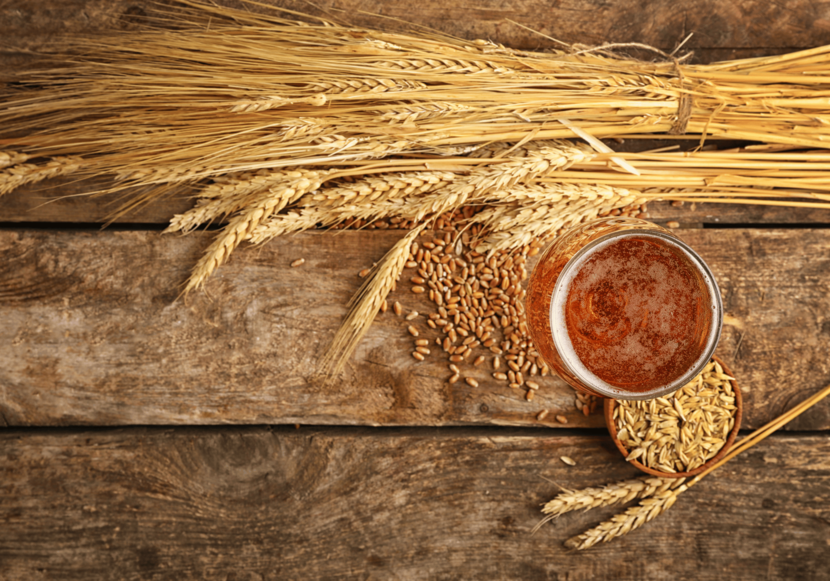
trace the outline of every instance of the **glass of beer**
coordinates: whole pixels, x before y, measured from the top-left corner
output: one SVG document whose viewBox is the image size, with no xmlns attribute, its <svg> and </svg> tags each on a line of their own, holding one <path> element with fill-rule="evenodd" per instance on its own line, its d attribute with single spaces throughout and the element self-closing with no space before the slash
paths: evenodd
<svg viewBox="0 0 830 581">
<path fill-rule="evenodd" d="M 633 400 L 654 398 L 677 390 L 696 376 L 708 362 L 717 345 L 722 326 L 723 308 L 719 288 L 708 266 L 695 252 L 671 232 L 655 224 L 640 219 L 613 217 L 585 223 L 557 238 L 542 255 L 530 278 L 526 306 L 530 335 L 541 356 L 565 381 L 578 390 L 598 396 Z"/>
</svg>

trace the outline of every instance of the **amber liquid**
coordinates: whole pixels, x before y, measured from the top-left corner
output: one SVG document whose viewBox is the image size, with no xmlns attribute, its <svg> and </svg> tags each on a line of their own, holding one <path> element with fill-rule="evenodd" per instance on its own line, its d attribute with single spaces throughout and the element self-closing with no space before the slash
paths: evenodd
<svg viewBox="0 0 830 581">
<path fill-rule="evenodd" d="M 590 254 L 570 281 L 564 308 L 567 335 L 578 358 L 587 369 L 606 383 L 627 391 L 647 391 L 678 379 L 695 363 L 708 336 L 708 326 L 711 318 L 709 293 L 699 273 L 682 251 L 657 238 L 638 236 L 618 239 Z"/>
<path fill-rule="evenodd" d="M 702 260 L 672 235 L 658 226 L 639 220 L 603 219 L 576 228 L 546 250 L 531 274 L 526 305 L 530 335 L 542 358 L 571 386 L 584 392 L 625 399 L 627 394 L 639 399 L 676 389 L 693 376 L 715 348 L 720 332 L 722 307 L 716 283 Z"/>
</svg>

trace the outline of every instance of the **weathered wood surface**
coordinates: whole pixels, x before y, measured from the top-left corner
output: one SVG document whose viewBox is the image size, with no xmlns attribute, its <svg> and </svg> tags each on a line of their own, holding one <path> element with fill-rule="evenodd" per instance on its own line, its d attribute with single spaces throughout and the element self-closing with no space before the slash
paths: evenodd
<svg viewBox="0 0 830 581">
<path fill-rule="evenodd" d="M 610 3 L 599 0 L 567 0 L 552 3 L 545 0 L 521 0 L 508 3 L 497 0 L 450 3 L 434 0 L 411 3 L 388 0 L 322 0 L 314 3 L 286 0 L 264 0 L 264 4 L 286 7 L 316 15 L 340 19 L 355 25 L 395 30 L 409 30 L 414 26 L 425 26 L 463 38 L 485 38 L 520 49 L 545 49 L 553 45 L 545 36 L 571 43 L 600 44 L 607 42 L 636 42 L 672 50 L 690 33 L 695 34 L 683 47 L 699 51 L 702 59 L 731 58 L 818 46 L 830 42 L 830 6 L 823 2 L 796 0 L 785 3 L 772 3 L 761 0 L 747 0 L 737 3 L 714 0 L 626 0 Z M 132 28 L 149 10 L 150 2 L 137 0 L 28 0 L 0 4 L 0 35 L 12 46 L 36 47 L 56 34 Z M 240 2 L 222 0 L 221 4 L 240 6 Z"/>
<path fill-rule="evenodd" d="M 0 579 L 587 579 L 827 579 L 830 559 L 830 436 L 823 432 L 775 435 L 687 492 L 669 512 L 635 533 L 584 554 L 563 551 L 562 541 L 613 514 L 615 509 L 566 516 L 531 537 L 540 504 L 558 491 L 546 478 L 573 489 L 635 476 L 603 432 L 530 430 L 540 409 L 568 415 L 570 428 L 601 427 L 600 415 L 585 418 L 574 411 L 572 390 L 550 378 L 533 402 L 480 374 L 481 387 L 444 383 L 450 372 L 435 357 L 415 365 L 402 319 L 382 315 L 361 345 L 344 379 L 327 388 L 314 378 L 314 366 L 342 318 L 345 303 L 360 283 L 355 273 L 383 255 L 400 232 L 312 233 L 238 251 L 210 282 L 207 291 L 175 302 L 179 287 L 213 234 L 203 233 L 183 238 L 145 231 L 96 231 L 118 205 L 114 198 L 57 197 L 87 193 L 94 183 L 46 183 L 0 200 L 0 427 L 0 462 Z M 758 426 L 830 381 L 830 230 L 701 230 L 703 224 L 830 224 L 828 212 L 699 204 L 695 210 L 651 203 L 650 213 L 657 222 L 680 221 L 682 237 L 703 254 L 721 283 L 729 316 L 719 351 L 747 390 L 745 426 Z M 514 21 L 570 43 L 641 42 L 669 50 L 690 32 L 696 62 L 773 54 L 830 43 L 830 4 L 817 2 L 622 0 L 423 2 L 324 0 L 315 3 L 263 0 L 304 11 L 320 11 L 358 24 L 399 31 L 408 27 L 394 18 L 467 38 L 486 38 L 518 48 L 547 49 L 552 43 L 510 22 Z M 0 0 L 0 74 L 31 63 L 31 53 L 59 34 L 129 29 L 149 10 L 146 0 Z M 190 205 L 181 197 L 126 215 L 120 222 L 154 228 Z M 830 429 L 830 404 L 824 402 L 789 427 L 804 430 Z M 128 424 L 171 424 L 178 428 L 18 430 L 13 426 L 115 426 Z M 306 424 L 340 424 L 481 427 L 384 429 L 312 427 Z M 304 424 L 302 428 L 188 427 L 187 424 Z M 393 297 L 423 312 L 421 305 L 404 287 Z M 562 454 L 578 460 L 574 469 L 560 463 Z M 307 258 L 303 268 L 287 268 L 296 257 Z"/>
<path fill-rule="evenodd" d="M 445 353 L 435 348 L 424 364 L 411 359 L 412 343 L 404 321 L 390 312 L 380 315 L 355 354 L 343 379 L 325 387 L 315 376 L 316 363 L 339 325 L 349 298 L 361 284 L 357 272 L 381 257 L 402 234 L 394 231 L 310 233 L 278 239 L 261 247 L 242 248 L 209 280 L 206 290 L 176 301 L 179 288 L 213 234 L 204 232 L 181 238 L 156 232 L 43 231 L 0 231 L 0 317 L 5 323 L 0 329 L 0 377 L 2 418 L 9 425 L 74 425 L 260 423 L 420 425 L 485 424 L 533 425 L 540 409 L 552 410 L 547 422 L 564 412 L 575 426 L 602 426 L 602 418 L 574 416 L 573 391 L 556 378 L 542 378 L 540 395 L 532 402 L 491 377 L 487 366 L 468 369 L 481 385 L 473 389 L 462 381 L 450 386 Z M 681 236 L 707 260 L 722 288 L 727 316 L 719 351 L 746 391 L 745 425 L 758 427 L 830 380 L 830 230 L 683 230 Z M 830 405 L 822 404 L 795 425 L 800 429 L 830 429 Z M 401 301 L 406 311 L 430 312 L 425 299 L 408 291 L 408 280 L 389 299 Z M 303 256 L 304 266 L 290 269 L 289 263 Z M 422 316 L 415 324 L 428 332 Z"/>
<path fill-rule="evenodd" d="M 8 425 L 267 423 L 383 424 L 530 423 L 541 408 L 573 415 L 573 392 L 557 379 L 545 378 L 546 391 L 531 404 L 506 386 L 498 387 L 485 369 L 476 370 L 484 388 L 474 389 L 461 382 L 449 387 L 447 361 L 418 364 L 409 354 L 414 349 L 403 320 L 389 313 L 381 317 L 359 347 L 345 377 L 328 386 L 315 379 L 316 362 L 329 344 L 345 312 L 345 304 L 362 282 L 356 273 L 380 259 L 402 234 L 398 232 L 305 234 L 242 252 L 213 277 L 206 290 L 174 302 L 188 272 L 210 240 L 210 233 L 179 237 L 152 232 L 5 232 L 0 232 L 0 318 L 6 322 L 0 333 L 0 385 L 3 389 L 2 415 Z M 395 297 L 416 308 L 419 304 L 402 288 Z M 289 269 L 289 263 L 299 257 L 307 259 L 304 267 Z M 603 425 L 597 415 L 587 425 Z"/>
<path fill-rule="evenodd" d="M 112 181 L 105 176 L 96 180 L 86 180 L 76 181 L 55 179 L 16 190 L 0 197 L 0 223 L 77 224 L 145 224 L 166 225 L 174 215 L 183 213 L 192 208 L 194 201 L 187 191 L 181 191 L 176 194 L 168 195 L 124 212 L 122 211 L 131 200 L 128 192 L 109 194 L 92 193 L 112 185 Z"/>
<path fill-rule="evenodd" d="M 0 433 L 0 577 L 7 580 L 170 579 L 520 579 L 528 581 L 551 579 L 664 579 L 676 576 L 699 580 L 825 580 L 830 559 L 830 437 L 826 435 L 777 435 L 722 468 L 682 495 L 672 509 L 633 533 L 580 554 L 563 549 L 563 541 L 621 510 L 617 507 L 566 515 L 531 536 L 541 505 L 559 491 L 550 481 L 569 488 L 602 485 L 639 474 L 622 459 L 607 436 L 577 436 L 513 430 L 397 431 L 215 428 L 211 430 L 132 429 L 113 431 L 38 433 L 8 431 Z M 579 463 L 571 469 L 558 460 L 565 454 Z"/>
<path fill-rule="evenodd" d="M 193 201 L 186 191 L 167 196 L 124 213 L 119 213 L 125 202 L 124 194 L 88 195 L 96 186 L 83 181 L 79 182 L 53 180 L 44 184 L 21 189 L 0 197 L 0 224 L 26 223 L 43 224 L 99 224 L 112 223 L 165 226 L 175 214 L 183 213 L 192 207 Z M 753 225 L 830 224 L 830 210 L 713 203 L 684 204 L 678 208 L 662 201 L 648 203 L 650 219 L 659 223 L 678 221 L 682 227 L 720 226 L 738 224 Z M 106 184 L 106 177 L 98 183 Z"/>
</svg>

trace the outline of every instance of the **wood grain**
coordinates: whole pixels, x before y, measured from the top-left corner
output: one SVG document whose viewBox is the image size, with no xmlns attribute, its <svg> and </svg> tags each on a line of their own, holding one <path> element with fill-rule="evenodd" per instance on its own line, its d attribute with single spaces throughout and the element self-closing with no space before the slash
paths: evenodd
<svg viewBox="0 0 830 581">
<path fill-rule="evenodd" d="M 117 224 L 151 225 L 165 226 L 175 214 L 182 214 L 192 207 L 193 201 L 184 190 L 141 206 L 124 214 L 117 214 L 125 202 L 124 194 L 88 195 L 95 187 L 85 182 L 69 182 L 54 180 L 38 187 L 24 188 L 0 197 L 0 224 L 26 223 L 31 224 Z M 676 208 L 668 202 L 650 202 L 648 206 L 650 219 L 661 224 L 675 220 L 685 227 L 717 226 L 738 224 L 747 225 L 774 224 L 778 225 L 807 224 L 830 225 L 830 210 L 710 203 L 685 204 Z M 107 183 L 107 178 L 101 178 L 101 184 Z"/>
<path fill-rule="evenodd" d="M 309 233 L 238 251 L 209 283 L 207 292 L 176 300 L 180 286 L 213 235 L 205 232 L 182 238 L 151 231 L 190 205 L 182 194 L 120 218 L 121 229 L 98 231 L 120 200 L 84 196 L 100 184 L 51 181 L 0 199 L 0 489 L 0 579 L 208 579 L 235 580 L 300 579 L 701 579 L 824 580 L 830 560 L 830 434 L 823 432 L 777 434 L 688 491 L 670 511 L 635 533 L 581 555 L 564 551 L 561 542 L 615 513 L 615 509 L 566 516 L 531 536 L 541 505 L 563 487 L 598 485 L 635 476 L 603 431 L 528 429 L 533 426 L 555 427 L 554 414 L 566 413 L 571 428 L 601 427 L 603 418 L 575 413 L 572 390 L 550 378 L 532 403 L 481 373 L 479 389 L 447 384 L 447 365 L 434 356 L 416 365 L 404 322 L 390 314 L 379 317 L 341 381 L 325 386 L 313 372 L 360 280 L 355 274 L 384 254 L 401 232 Z M 830 230 L 696 229 L 721 224 L 828 225 L 828 212 L 698 204 L 695 210 L 651 203 L 653 220 L 681 222 L 680 235 L 707 259 L 723 289 L 728 317 L 719 351 L 746 390 L 745 427 L 761 425 L 830 381 Z M 535 0 L 458 2 L 371 0 L 263 1 L 272 4 L 343 18 L 357 25 L 404 31 L 402 20 L 466 38 L 487 38 L 516 48 L 543 49 L 553 45 L 511 21 L 571 43 L 640 42 L 671 50 L 689 31 L 697 63 L 780 53 L 830 42 L 830 3 L 820 2 L 670 0 Z M 32 65 L 34 52 L 57 35 L 128 30 L 150 11 L 148 0 L 0 0 L 0 74 Z M 830 404 L 824 402 L 788 427 L 800 430 L 830 429 Z M 186 427 L 105 429 L 39 428 L 35 426 L 122 426 L 130 424 L 204 425 Z M 392 299 L 423 312 L 425 307 L 403 285 Z M 415 428 L 335 428 L 308 424 L 434 426 Z M 227 427 L 221 424 L 303 424 L 302 428 Z M 534 419 L 541 408 L 552 412 L 542 425 Z M 578 461 L 572 469 L 558 459 L 565 454 Z M 307 264 L 292 270 L 287 264 L 302 256 Z"/>
<path fill-rule="evenodd" d="M 448 3 L 436 0 L 407 3 L 390 0 L 323 0 L 313 3 L 285 0 L 265 0 L 265 4 L 290 8 L 313 14 L 344 20 L 351 24 L 394 30 L 425 26 L 468 39 L 484 38 L 522 49 L 546 49 L 552 45 L 543 35 L 571 43 L 600 44 L 607 42 L 640 42 L 664 49 L 672 49 L 691 32 L 695 34 L 684 47 L 690 49 L 747 50 L 762 48 L 766 50 L 804 48 L 826 44 L 830 38 L 830 7 L 826 2 L 790 1 L 785 4 L 755 0 L 727 3 L 715 0 L 626 0 L 610 3 L 599 0 L 518 0 L 508 3 L 497 0 Z M 8 40 L 8 45 L 32 48 L 55 34 L 128 29 L 150 11 L 150 2 L 138 0 L 29 0 L 25 2 L 7 2 L 0 5 L 0 35 Z M 226 0 L 222 0 L 223 5 L 242 5 Z"/>
<path fill-rule="evenodd" d="M 94 180 L 73 181 L 65 179 L 49 180 L 41 184 L 20 188 L 8 194 L 0 196 L 0 223 L 79 224 L 154 224 L 160 227 L 167 225 L 174 215 L 183 213 L 192 208 L 194 202 L 188 191 L 183 189 L 141 205 L 123 213 L 125 206 L 136 199 L 130 191 L 113 194 L 100 194 L 94 193 L 113 184 L 112 178 L 103 176 Z"/>
<path fill-rule="evenodd" d="M 176 301 L 178 290 L 211 237 L 209 232 L 180 237 L 151 232 L 43 231 L 0 231 L 0 320 L 0 344 L 8 346 L 0 352 L 0 409 L 7 425 L 80 425 L 259 423 L 413 425 L 491 424 L 536 425 L 535 414 L 549 408 L 548 423 L 560 412 L 570 417 L 570 426 L 602 426 L 602 417 L 574 415 L 573 391 L 556 378 L 542 378 L 540 395 L 532 402 L 490 377 L 488 366 L 466 369 L 481 385 L 473 389 L 462 381 L 450 386 L 446 357 L 437 347 L 423 364 L 410 357 L 413 346 L 404 320 L 389 312 L 378 317 L 341 379 L 328 387 L 315 377 L 316 364 L 341 321 L 347 301 L 362 282 L 355 273 L 380 258 L 402 234 L 394 231 L 311 233 L 276 240 L 262 247 L 241 248 L 209 281 L 206 290 Z M 710 264 L 723 292 L 727 317 L 718 353 L 730 365 L 747 392 L 745 426 L 760 426 L 830 380 L 830 230 L 685 230 L 680 234 Z M 823 404 L 796 425 L 801 429 L 830 429 L 830 406 Z M 424 298 L 408 293 L 408 280 L 389 298 L 421 313 L 431 312 Z M 414 322 L 431 341 L 434 335 L 420 318 Z M 289 268 L 291 260 L 306 258 L 303 267 Z"/>
<path fill-rule="evenodd" d="M 681 496 L 673 508 L 638 531 L 584 553 L 565 551 L 561 542 L 617 512 L 615 508 L 565 515 L 532 536 L 530 531 L 540 518 L 539 507 L 559 491 L 551 481 L 571 489 L 599 485 L 638 475 L 623 460 L 607 436 L 580 436 L 511 430 L 401 431 L 188 428 L 37 433 L 0 432 L 0 523 L 0 577 L 7 580 L 168 579 L 524 579 L 665 579 L 669 571 L 683 572 L 683 578 L 701 580 L 824 580 L 830 555 L 830 515 L 827 482 L 830 477 L 830 437 L 826 435 L 777 435 L 730 463 Z M 564 454 L 578 461 L 572 469 L 558 459 Z"/>
</svg>

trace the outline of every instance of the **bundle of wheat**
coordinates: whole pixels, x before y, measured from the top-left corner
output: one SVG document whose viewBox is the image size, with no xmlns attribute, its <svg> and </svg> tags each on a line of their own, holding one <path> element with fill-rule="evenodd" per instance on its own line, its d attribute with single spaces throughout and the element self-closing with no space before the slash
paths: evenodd
<svg viewBox="0 0 830 581">
<path fill-rule="evenodd" d="M 825 95 L 830 82 L 823 72 L 830 60 L 830 46 L 781 56 L 696 66 L 668 54 L 659 62 L 641 62 L 598 50 L 518 51 L 486 41 L 469 42 L 434 33 L 406 34 L 378 32 L 321 21 L 303 22 L 181 0 L 137 30 L 116 35 L 58 40 L 41 66 L 1 78 L 0 194 L 53 176 L 115 176 L 107 192 L 134 188 L 127 209 L 179 187 L 193 187 L 198 201 L 193 210 L 174 219 L 169 230 L 186 232 L 207 221 L 226 220 L 227 224 L 195 268 L 186 290 L 197 289 L 242 241 L 263 242 L 272 237 L 309 228 L 392 218 L 412 226 L 471 205 L 487 208 L 469 220 L 482 226 L 476 251 L 513 250 L 594 214 L 658 198 L 827 207 L 830 181 L 826 176 L 830 153 L 823 150 L 830 135 Z M 612 151 L 597 137 L 644 136 L 662 133 L 761 141 L 760 148 L 723 152 L 621 154 Z M 367 282 L 338 339 L 333 369 L 340 368 L 401 271 L 404 245 L 391 252 Z"/>
</svg>

